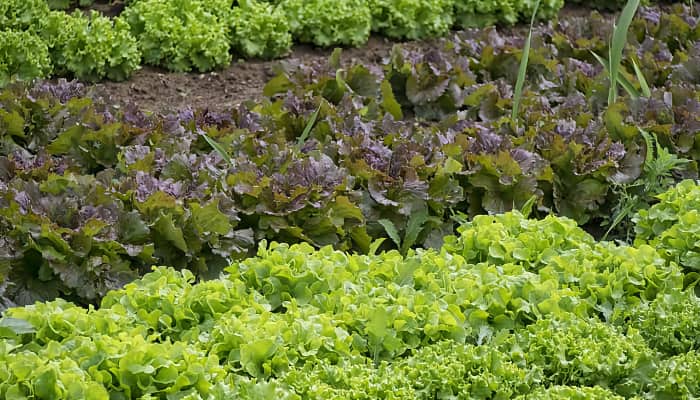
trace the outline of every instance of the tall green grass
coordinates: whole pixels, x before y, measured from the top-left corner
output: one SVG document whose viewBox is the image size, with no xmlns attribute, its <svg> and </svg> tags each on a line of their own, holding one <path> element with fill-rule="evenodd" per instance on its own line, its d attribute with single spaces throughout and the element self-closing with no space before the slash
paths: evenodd
<svg viewBox="0 0 700 400">
<path fill-rule="evenodd" d="M 531 44 L 533 28 L 537 13 L 540 4 L 540 0 L 536 2 L 531 20 L 530 27 L 524 46 L 515 87 L 513 98 L 513 107 L 511 117 L 517 131 L 519 109 L 522 97 L 523 88 L 526 76 L 527 68 L 529 60 L 529 55 Z"/>
<path fill-rule="evenodd" d="M 609 73 L 610 79 L 609 104 L 615 103 L 618 93 L 617 88 L 618 76 L 620 73 L 620 68 L 622 61 L 623 52 L 627 39 L 629 28 L 639 6 L 641 0 L 629 0 L 623 9 L 617 24 L 614 28 L 611 45 L 609 49 L 609 58 L 610 64 Z"/>
<path fill-rule="evenodd" d="M 624 51 L 630 26 L 640 4 L 640 0 L 628 0 L 620 15 L 618 20 L 614 27 L 608 54 L 608 60 L 595 53 L 591 53 L 605 69 L 608 73 L 610 84 L 608 96 L 608 104 L 611 105 L 617 101 L 618 93 L 618 85 L 622 86 L 628 93 L 631 97 L 636 98 L 643 96 L 648 97 L 651 95 L 649 87 L 645 78 L 641 70 L 636 62 L 632 60 L 633 67 L 641 88 L 641 92 L 628 80 L 622 72 L 623 68 L 622 64 Z"/>
</svg>

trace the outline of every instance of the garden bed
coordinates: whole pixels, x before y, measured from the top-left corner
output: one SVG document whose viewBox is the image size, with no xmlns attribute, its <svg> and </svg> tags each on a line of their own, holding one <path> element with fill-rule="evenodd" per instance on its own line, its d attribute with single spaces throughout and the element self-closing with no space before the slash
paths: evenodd
<svg viewBox="0 0 700 400">
<path fill-rule="evenodd" d="M 148 46 L 155 33 L 138 24 L 162 12 L 218 19 L 221 16 L 239 28 L 258 18 L 230 20 L 227 10 L 215 18 L 206 9 L 225 1 L 178 3 L 180 0 L 133 0 L 128 23 L 95 17 L 48 13 L 49 27 L 65 20 L 76 36 L 62 34 L 48 58 L 62 75 L 76 73 L 99 80 L 103 74 L 125 78 L 141 59 L 158 66 L 143 67 L 125 82 L 84 83 L 65 79 L 14 83 L 0 90 L 0 399 L 690 399 L 700 397 L 700 26 L 695 10 L 684 4 L 638 9 L 631 0 L 613 27 L 612 15 L 567 9 L 561 18 L 532 27 L 455 30 L 443 38 L 400 42 L 374 37 L 363 48 L 321 49 L 298 45 L 285 60 L 224 62 L 241 33 L 208 44 L 218 51 L 204 55 L 191 46 L 193 35 L 159 53 Z M 357 34 L 357 26 L 328 33 L 317 18 L 361 18 L 369 25 L 369 14 L 358 8 L 346 14 L 314 13 L 326 0 L 281 0 L 310 20 L 292 30 L 308 42 L 367 38 Z M 402 38 L 425 30 L 427 20 L 398 22 L 396 12 L 383 0 L 347 0 L 365 6 L 372 3 L 372 29 Z M 483 2 L 497 8 L 469 11 L 470 21 L 521 19 L 534 11 L 527 2 Z M 27 30 L 0 32 L 0 46 L 44 41 L 19 18 L 11 22 Z M 78 62 L 93 53 L 73 49 L 124 43 L 126 51 L 89 63 Z M 415 2 L 410 10 L 440 4 L 454 11 L 472 2 Z M 108 34 L 104 40 L 82 42 L 86 27 Z M 75 7 L 75 1 L 52 0 L 52 6 Z M 0 25 L 7 22 L 6 3 L 0 3 Z M 203 29 L 202 21 L 185 23 L 187 29 Z M 560 1 L 545 2 L 545 15 Z M 389 7 L 385 18 L 377 18 L 376 10 Z M 160 67 L 199 71 L 170 73 Z M 102 2 L 88 6 L 109 13 Z"/>
</svg>

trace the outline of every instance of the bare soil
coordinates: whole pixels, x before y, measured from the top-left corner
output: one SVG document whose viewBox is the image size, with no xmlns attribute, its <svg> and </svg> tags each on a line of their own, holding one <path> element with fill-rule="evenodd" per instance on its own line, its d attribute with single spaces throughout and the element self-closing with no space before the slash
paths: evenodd
<svg viewBox="0 0 700 400">
<path fill-rule="evenodd" d="M 129 80 L 124 82 L 104 82 L 93 85 L 96 92 L 117 104 L 131 102 L 143 109 L 158 112 L 163 112 L 179 110 L 189 106 L 193 108 L 208 108 L 214 110 L 230 109 L 244 101 L 261 99 L 263 87 L 274 74 L 275 67 L 279 65 L 280 60 L 265 61 L 261 60 L 236 60 L 226 69 L 205 73 L 176 73 L 149 66 L 144 66 L 133 74 Z M 361 48 L 344 49 L 340 60 L 344 63 L 362 63 L 366 65 L 380 65 L 396 42 L 380 37 L 372 37 L 366 45 Z M 307 63 L 326 62 L 333 49 L 321 49 L 306 45 L 296 45 L 286 60 Z M 406 42 L 408 47 L 427 47 L 431 45 L 431 41 Z"/>
<path fill-rule="evenodd" d="M 235 60 L 228 68 L 208 73 L 176 73 L 145 65 L 126 82 L 106 82 L 90 85 L 97 93 L 115 104 L 132 103 L 144 110 L 166 113 L 179 110 L 188 107 L 221 111 L 232 108 L 245 101 L 261 99 L 263 86 L 274 74 L 275 66 L 279 65 L 280 60 Z M 395 44 L 400 43 L 405 47 L 419 49 L 427 49 L 435 46 L 436 40 L 401 42 L 374 35 L 364 47 L 344 49 L 341 59 L 342 63 L 361 63 L 365 65 L 380 65 Z M 334 49 L 323 49 L 307 45 L 296 45 L 286 59 L 303 63 L 325 62 Z M 99 0 L 90 7 L 110 17 L 118 15 L 124 8 L 123 1 Z M 589 15 L 590 9 L 566 6 L 561 12 L 560 17 Z M 527 26 L 516 26 L 505 31 L 527 34 Z"/>
</svg>

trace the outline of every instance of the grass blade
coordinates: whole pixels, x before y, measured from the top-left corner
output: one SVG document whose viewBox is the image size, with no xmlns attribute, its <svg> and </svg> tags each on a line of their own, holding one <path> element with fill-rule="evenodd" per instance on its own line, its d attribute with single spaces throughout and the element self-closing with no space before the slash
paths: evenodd
<svg viewBox="0 0 700 400">
<path fill-rule="evenodd" d="M 312 129 L 316 122 L 318 115 L 320 111 L 320 104 L 319 107 L 315 110 L 304 129 L 301 136 L 298 139 L 298 143 L 296 144 L 300 147 L 301 147 L 308 137 Z"/>
<path fill-rule="evenodd" d="M 632 98 L 636 99 L 640 97 L 640 93 L 634 85 L 622 74 L 618 74 L 617 78 L 617 82 L 625 89 Z M 610 70 L 610 66 L 607 60 L 603 58 L 597 54 L 593 52 L 591 53 L 605 69 L 609 74 Z"/>
<path fill-rule="evenodd" d="M 636 75 L 641 87 L 643 95 L 646 97 L 651 97 L 651 92 L 648 84 L 642 72 L 637 63 L 633 60 L 632 61 L 633 65 Z"/>
<path fill-rule="evenodd" d="M 224 148 L 217 142 L 213 139 L 209 137 L 206 133 L 202 133 L 202 135 L 207 142 L 225 161 L 231 165 L 233 164 L 233 161 Z"/>
<path fill-rule="evenodd" d="M 614 103 L 617 99 L 617 87 L 618 77 L 624 49 L 627 39 L 628 31 L 641 0 L 628 0 L 613 31 L 612 43 L 611 43 L 609 60 L 610 64 L 610 82 L 611 88 L 609 94 L 609 104 Z"/>
<path fill-rule="evenodd" d="M 614 219 L 609 227 L 603 236 L 601 240 L 605 241 L 610 233 L 626 218 L 638 207 L 638 201 L 635 195 L 617 212 Z"/>
<path fill-rule="evenodd" d="M 529 54 L 531 45 L 532 33 L 537 12 L 540 4 L 540 0 L 537 0 L 531 20 L 530 28 L 524 46 L 515 87 L 513 98 L 513 106 L 511 118 L 515 125 L 517 131 L 517 120 L 522 94 L 529 58 Z"/>
<path fill-rule="evenodd" d="M 618 74 L 617 82 L 625 89 L 632 98 L 636 99 L 640 97 L 641 97 L 641 95 L 638 89 L 622 74 Z"/>
</svg>

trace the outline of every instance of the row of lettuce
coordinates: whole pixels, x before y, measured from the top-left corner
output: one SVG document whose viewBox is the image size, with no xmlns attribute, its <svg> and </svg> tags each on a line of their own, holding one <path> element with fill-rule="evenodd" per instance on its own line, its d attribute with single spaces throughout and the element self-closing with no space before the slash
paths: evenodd
<svg viewBox="0 0 700 400">
<path fill-rule="evenodd" d="M 231 264 L 220 278 L 196 283 L 192 273 L 161 267 L 118 290 L 109 292 L 98 308 L 82 308 L 62 299 L 6 310 L 0 320 L 0 397 L 10 399 L 312 399 L 688 399 L 700 397 L 700 300 L 695 293 L 699 276 L 697 260 L 684 259 L 684 245 L 698 243 L 700 187 L 691 180 L 662 195 L 660 203 L 636 218 L 636 246 L 596 241 L 571 219 L 551 216 L 540 220 L 528 219 L 518 212 L 478 217 L 461 225 L 457 236 L 448 236 L 440 249 L 411 251 L 404 257 L 396 251 L 353 255 L 327 247 L 317 250 L 306 244 L 262 244 L 256 257 Z"/>
<path fill-rule="evenodd" d="M 29 0 L 4 0 L 0 6 L 0 87 L 11 81 L 53 76 L 69 76 L 88 81 L 126 79 L 142 64 L 158 66 L 174 71 L 209 71 L 229 65 L 233 57 L 252 57 L 271 58 L 283 56 L 289 52 L 293 40 L 323 46 L 364 44 L 372 31 L 394 38 L 418 39 L 445 35 L 451 28 L 490 24 L 495 22 L 510 23 L 529 18 L 533 11 L 534 2 L 518 0 L 420 0 L 274 0 L 144 0 L 128 1 L 125 9 L 117 18 L 108 18 L 97 13 L 50 11 L 49 6 L 64 8 L 87 5 L 92 2 Z M 542 18 L 554 17 L 563 4 L 563 0 L 546 0 L 541 2 L 539 14 Z"/>
<path fill-rule="evenodd" d="M 474 216 L 530 207 L 538 218 L 553 213 L 572 218 L 597 236 L 633 240 L 632 213 L 657 201 L 653 196 L 682 178 L 696 178 L 700 149 L 700 113 L 698 25 L 687 9 L 677 8 L 672 14 L 646 8 L 633 24 L 628 58 L 634 58 L 652 86 L 650 98 L 624 96 L 608 108 L 606 72 L 592 59 L 591 50 L 606 55 L 605 30 L 611 27 L 601 17 L 571 18 L 537 32 L 531 60 L 530 90 L 526 90 L 517 130 L 510 118 L 512 85 L 521 51 L 517 39 L 491 30 L 466 32 L 425 53 L 395 48 L 385 68 L 370 69 L 362 65 L 341 65 L 338 52 L 327 65 L 291 65 L 264 88 L 269 99 L 222 113 L 186 110 L 168 115 L 149 114 L 133 107 L 108 105 L 76 82 L 8 87 L 0 95 L 0 297 L 7 304 L 26 304 L 61 297 L 83 304 L 96 303 L 108 292 L 149 271 L 152 264 L 190 269 L 198 278 L 215 278 L 230 262 L 254 254 L 258 241 L 303 242 L 366 254 L 375 239 L 387 238 L 380 249 L 440 248 L 444 236 L 454 232 L 456 215 Z"/>
</svg>

